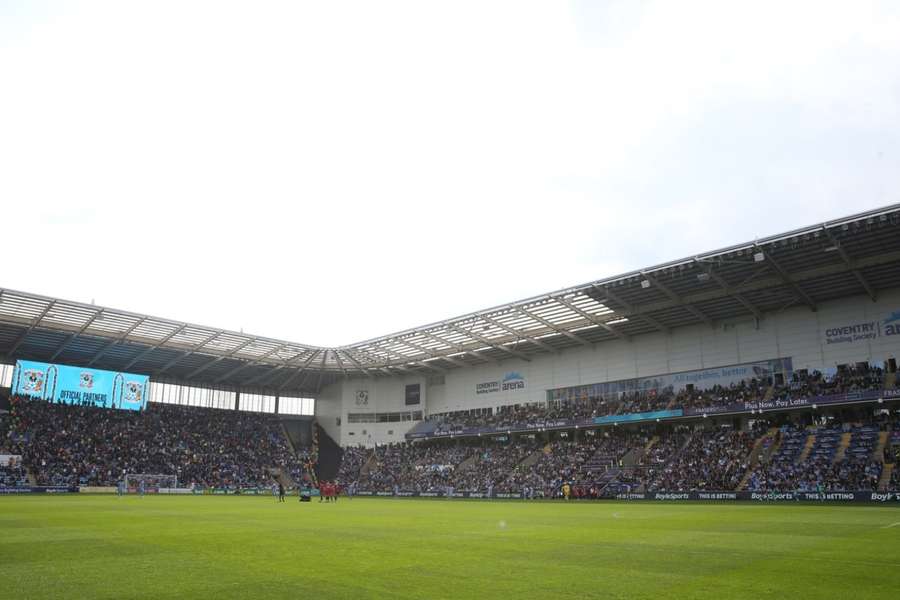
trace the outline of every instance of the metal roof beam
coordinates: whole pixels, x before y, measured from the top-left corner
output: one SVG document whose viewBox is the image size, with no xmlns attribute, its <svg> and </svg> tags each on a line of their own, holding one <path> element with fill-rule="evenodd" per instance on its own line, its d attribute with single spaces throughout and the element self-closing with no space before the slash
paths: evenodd
<svg viewBox="0 0 900 600">
<path fill-rule="evenodd" d="M 731 288 L 729 292 L 719 289 L 701 292 L 685 297 L 689 302 L 698 303 L 718 300 L 732 297 L 734 292 L 742 293 L 765 291 L 784 286 L 784 281 L 778 274 L 764 278 L 756 277 Z M 845 263 L 841 262 L 814 267 L 803 271 L 792 272 L 791 277 L 795 282 L 810 281 L 820 278 L 843 274 L 847 273 L 849 269 Z M 853 266 L 861 270 L 872 267 L 900 262 L 900 251 L 889 252 L 854 260 Z M 622 300 L 608 288 L 595 287 L 596 299 L 601 302 L 610 299 L 620 303 L 624 307 L 626 312 L 619 315 L 626 317 L 639 316 L 628 312 L 632 307 Z M 676 306 L 670 299 L 641 306 L 642 311 L 666 310 Z"/>
<path fill-rule="evenodd" d="M 423 361 L 416 361 L 415 364 L 419 365 L 425 368 L 433 371 L 439 373 L 443 373 L 441 374 L 447 373 L 447 369 L 440 366 L 436 365 Z"/>
<path fill-rule="evenodd" d="M 243 343 L 238 345 L 238 346 L 224 355 L 220 356 L 209 362 L 201 366 L 185 376 L 185 379 L 190 379 L 218 363 L 233 356 L 242 349 L 256 341 L 256 338 L 250 338 Z"/>
<path fill-rule="evenodd" d="M 287 388 L 296 378 L 306 371 L 314 359 L 320 354 L 324 353 L 323 349 L 318 349 L 308 357 L 300 369 L 296 371 L 282 384 L 278 387 L 277 391 L 280 392 Z"/>
<path fill-rule="evenodd" d="M 494 362 L 494 360 L 484 356 L 473 350 L 467 349 L 461 345 L 455 344 L 452 342 L 439 337 L 427 331 L 421 330 L 418 333 L 441 343 L 449 346 L 459 353 L 464 353 L 473 356 L 478 359 L 489 363 Z M 449 360 L 454 357 L 440 356 L 443 358 Z"/>
<path fill-rule="evenodd" d="M 407 357 L 385 347 L 376 347 L 374 350 L 380 351 L 405 363 L 410 362 L 414 362 L 414 359 Z M 355 352 L 369 357 L 376 363 L 383 361 L 383 359 L 366 351 L 354 349 Z M 389 362 L 384 363 L 386 364 L 371 367 L 374 368 L 387 367 L 392 366 Z"/>
<path fill-rule="evenodd" d="M 874 289 L 859 269 L 855 268 L 853 260 L 842 246 L 839 241 L 827 227 L 823 224 L 823 230 L 837 251 L 843 261 L 860 283 L 869 297 L 873 302 L 877 301 L 877 295 Z"/>
<path fill-rule="evenodd" d="M 372 366 L 369 368 L 381 371 L 390 375 L 395 375 L 389 369 L 393 368 L 405 372 L 413 372 L 407 368 L 403 364 L 411 363 L 420 364 L 415 360 L 384 347 L 377 347 L 375 349 L 395 358 L 400 360 L 402 364 L 394 364 L 388 363 Z M 354 349 L 354 352 L 371 357 L 376 363 L 383 359 L 362 350 Z"/>
<path fill-rule="evenodd" d="M 709 276 L 712 280 L 716 282 L 723 290 L 734 298 L 746 308 L 758 319 L 762 319 L 762 315 L 761 311 L 739 293 L 735 293 L 728 284 L 714 269 L 711 264 L 703 262 L 695 258 L 695 263 L 699 265 Z"/>
<path fill-rule="evenodd" d="M 427 348 L 407 339 L 399 338 L 390 338 L 397 341 L 398 341 L 427 354 L 431 358 L 438 358 L 460 367 L 467 367 L 467 364 L 448 356 L 443 356 Z"/>
<path fill-rule="evenodd" d="M 340 351 L 336 349 L 332 351 L 336 362 L 336 363 L 346 379 L 349 379 L 349 376 L 345 367 L 344 366 L 343 362 L 340 357 Z"/>
<path fill-rule="evenodd" d="M 145 317 L 140 319 L 120 336 L 110 341 L 102 348 L 94 356 L 87 364 L 88 368 L 93 365 L 110 350 L 116 345 L 126 340 L 131 333 L 149 319 L 149 317 Z"/>
<path fill-rule="evenodd" d="M 329 350 L 325 349 L 322 355 L 322 362 L 319 371 L 315 391 L 317 395 L 321 391 L 322 378 L 325 371 L 325 367 Z"/>
<path fill-rule="evenodd" d="M 230 378 L 236 374 L 253 366 L 261 364 L 267 358 L 272 355 L 289 346 L 291 344 L 284 344 L 265 353 L 261 356 L 255 359 L 247 361 L 246 363 L 228 372 L 214 382 L 219 383 Z"/>
<path fill-rule="evenodd" d="M 177 328 L 170 334 L 166 336 L 156 344 L 147 348 L 136 356 L 121 369 L 124 371 L 128 369 L 142 359 L 146 355 L 162 346 L 183 331 L 188 325 L 182 325 Z"/>
<path fill-rule="evenodd" d="M 427 369 L 442 373 L 447 373 L 446 369 L 425 362 L 420 360 L 405 356 L 384 346 L 377 346 L 376 349 L 398 358 L 406 364 L 413 364 L 421 366 Z M 422 347 L 401 338 L 388 338 L 382 341 L 385 344 L 392 343 L 400 343 L 411 347 L 432 357 L 446 358 L 435 354 Z M 383 366 L 391 367 L 395 365 L 387 364 Z M 345 354 L 348 350 L 344 348 Z"/>
<path fill-rule="evenodd" d="M 763 254 L 765 258 L 783 281 L 786 284 L 793 289 L 804 302 L 813 312 L 817 311 L 817 306 L 815 302 L 800 286 L 797 282 L 793 280 L 789 273 L 775 260 L 773 256 L 761 248 L 758 244 L 754 244 L 755 249 Z"/>
<path fill-rule="evenodd" d="M 217 337 L 226 332 L 223 330 L 218 330 L 188 351 L 174 358 L 155 373 L 157 374 L 161 374 L 166 372 L 173 366 L 185 358 L 194 354 L 200 350 Z"/>
<path fill-rule="evenodd" d="M 293 364 L 289 361 L 296 359 L 296 355 L 290 359 L 285 360 L 280 364 L 275 366 L 269 370 L 256 375 L 242 384 L 242 385 L 247 386 L 260 380 L 269 377 L 278 371 L 288 368 L 305 368 L 305 366 L 309 364 L 310 360 L 316 356 L 320 350 L 316 349 L 307 359 L 303 366 L 299 364 Z M 265 363 L 258 362 L 258 358 L 256 365 L 265 365 Z"/>
<path fill-rule="evenodd" d="M 622 316 L 627 318 L 636 317 L 644 321 L 664 333 L 670 331 L 668 327 L 649 315 L 645 312 L 630 304 L 620 297 L 609 288 L 599 288 L 595 286 L 598 291 L 622 306 L 628 314 Z"/>
<path fill-rule="evenodd" d="M 57 349 L 48 361 L 49 362 L 54 362 L 58 357 L 70 344 L 87 330 L 103 313 L 103 309 L 101 308 L 96 311 L 77 332 L 72 333 Z"/>
<path fill-rule="evenodd" d="M 55 300 L 49 302 L 43 311 L 37 316 L 26 330 L 20 336 L 15 342 L 11 348 L 7 353 L 8 356 L 12 356 L 25 340 L 28 336 L 40 323 L 43 320 L 56 304 Z"/>
<path fill-rule="evenodd" d="M 528 362 L 532 361 L 530 357 L 519 351 L 507 347 L 502 344 L 495 343 L 472 331 L 463 329 L 455 325 L 448 325 L 450 329 L 459 333 L 473 338 L 484 344 L 493 348 L 498 349 L 516 357 L 520 358 Z"/>
<path fill-rule="evenodd" d="M 538 346 L 551 353 L 557 353 L 559 350 L 537 339 L 518 331 L 487 315 L 479 315 L 480 318 L 511 334 L 516 336 L 518 339 L 530 342 Z"/>
<path fill-rule="evenodd" d="M 555 332 L 563 335 L 585 346 L 591 346 L 590 342 L 576 334 L 554 324 L 537 314 L 530 311 L 524 307 L 516 307 L 515 310 L 526 317 L 536 320 L 550 329 Z"/>
<path fill-rule="evenodd" d="M 713 321 L 701 311 L 695 307 L 687 303 L 678 295 L 661 282 L 653 275 L 645 271 L 641 271 L 641 275 L 652 285 L 656 287 L 674 302 L 678 304 L 697 318 L 711 327 L 715 327 Z"/>
<path fill-rule="evenodd" d="M 617 329 L 607 324 L 595 316 L 588 313 L 575 305 L 562 296 L 554 297 L 554 300 L 558 301 L 577 314 L 578 314 L 592 323 L 604 329 L 618 338 L 624 340 L 629 340 L 630 337 L 617 330 Z"/>
<path fill-rule="evenodd" d="M 363 373 L 367 376 L 374 377 L 370 370 L 362 365 L 353 355 L 351 351 L 344 349 L 345 356 Z"/>
</svg>

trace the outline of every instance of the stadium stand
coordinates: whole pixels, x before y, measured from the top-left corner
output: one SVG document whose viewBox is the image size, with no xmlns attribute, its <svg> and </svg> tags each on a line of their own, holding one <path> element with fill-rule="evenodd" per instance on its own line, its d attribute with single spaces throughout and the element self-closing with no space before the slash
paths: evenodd
<svg viewBox="0 0 900 600">
<path fill-rule="evenodd" d="M 750 491 L 876 491 L 881 476 L 883 457 L 875 451 L 881 428 L 890 426 L 873 420 L 869 424 L 833 421 L 826 425 L 801 426 L 788 423 L 775 430 L 767 420 L 758 420 L 749 431 L 737 431 L 729 424 L 716 424 L 693 429 L 685 426 L 657 427 L 655 431 L 607 430 L 601 433 L 583 432 L 579 440 L 561 438 L 542 445 L 530 435 L 506 443 L 466 438 L 451 442 L 422 442 L 366 448 L 346 448 L 339 478 L 344 484 L 357 483 L 360 489 L 378 492 L 425 491 L 520 492 L 529 488 L 546 497 L 558 497 L 561 484 L 572 483 L 575 497 L 608 497 L 624 491 L 648 492 L 733 491 L 745 484 Z M 754 450 L 759 463 L 750 464 Z M 891 490 L 896 486 L 896 479 L 891 479 Z"/>
<path fill-rule="evenodd" d="M 749 454 L 755 440 L 752 434 L 723 428 L 718 428 L 711 431 L 703 431 L 695 433 L 684 447 L 666 462 L 663 469 L 654 471 L 646 486 L 648 491 L 735 490 L 747 467 Z"/>
<path fill-rule="evenodd" d="M 276 480 L 312 488 L 318 483 L 313 464 L 323 465 L 319 450 L 324 447 L 331 463 L 327 479 L 373 493 L 423 492 L 530 493 L 555 498 L 564 482 L 573 486 L 574 497 L 606 497 L 624 492 L 671 492 L 746 489 L 753 492 L 834 490 L 865 491 L 897 488 L 897 471 L 882 471 L 896 456 L 900 427 L 895 423 L 879 423 L 871 418 L 824 423 L 787 421 L 775 429 L 767 419 L 757 419 L 749 429 L 740 430 L 727 420 L 699 425 L 668 424 L 575 431 L 557 435 L 537 434 L 479 438 L 475 437 L 339 448 L 318 425 L 314 430 L 312 447 L 297 448 L 283 423 L 264 414 L 150 403 L 144 412 L 122 411 L 49 403 L 14 396 L 9 414 L 0 416 L 2 450 L 23 455 L 24 465 L 3 466 L 3 486 L 23 485 L 30 471 L 38 485 L 114 485 L 126 473 L 172 473 L 185 486 L 226 488 L 263 487 Z M 672 389 L 624 394 L 617 398 L 504 407 L 500 410 L 440 415 L 426 422 L 436 431 L 488 425 L 505 427 L 631 411 L 643 411 L 675 406 L 707 407 L 766 398 L 786 398 L 876 389 L 884 384 L 883 372 L 859 366 L 831 374 L 797 372 L 786 385 L 751 378 L 730 386 L 690 387 L 675 394 Z"/>
<path fill-rule="evenodd" d="M 762 493 L 814 490 L 890 490 L 898 488 L 897 344 L 900 339 L 900 299 L 893 275 L 900 260 L 900 207 L 893 206 L 539 296 L 347 346 L 326 348 L 249 335 L 0 288 L 0 386 L 0 450 L 24 457 L 25 478 L 32 485 L 111 485 L 127 473 L 173 473 L 182 485 L 225 488 L 258 487 L 273 483 L 315 487 L 320 479 L 375 493 L 460 491 L 557 495 L 563 483 L 571 484 L 575 497 L 605 497 L 619 493 L 720 490 Z M 39 396 L 54 399 L 58 368 L 144 373 L 145 387 L 134 411 L 121 410 L 121 389 L 106 410 L 6 397 L 21 384 L 36 386 L 11 360 L 49 362 L 41 372 Z M 22 481 L 22 465 L 7 466 L 3 484 Z"/>
<path fill-rule="evenodd" d="M 127 473 L 155 473 L 176 474 L 180 484 L 190 486 L 234 488 L 272 485 L 272 469 L 282 469 L 302 479 L 303 457 L 292 452 L 279 426 L 265 415 L 243 412 L 152 404 L 144 412 L 122 411 L 55 404 L 14 397 L 10 417 L 16 441 L 12 448 L 19 451 L 40 485 L 80 485 L 113 486 Z"/>
</svg>

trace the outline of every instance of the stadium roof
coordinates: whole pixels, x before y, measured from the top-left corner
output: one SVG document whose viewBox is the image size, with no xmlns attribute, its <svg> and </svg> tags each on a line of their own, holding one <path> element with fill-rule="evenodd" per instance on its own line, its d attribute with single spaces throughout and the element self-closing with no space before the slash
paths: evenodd
<svg viewBox="0 0 900 600">
<path fill-rule="evenodd" d="M 862 293 L 875 300 L 880 291 L 897 286 L 896 273 L 900 272 L 900 208 L 898 204 L 565 289 L 346 346 L 327 348 L 246 334 L 0 288 L 0 354 L 5 360 L 28 359 L 150 374 L 158 380 L 269 390 L 287 394 L 315 394 L 322 386 L 344 377 L 402 373 L 443 373 L 450 369 L 514 358 L 530 361 L 535 355 L 558 352 L 566 347 L 583 346 L 696 324 L 714 325 L 743 317 L 756 318 L 797 305 L 814 310 L 823 302 Z"/>
</svg>

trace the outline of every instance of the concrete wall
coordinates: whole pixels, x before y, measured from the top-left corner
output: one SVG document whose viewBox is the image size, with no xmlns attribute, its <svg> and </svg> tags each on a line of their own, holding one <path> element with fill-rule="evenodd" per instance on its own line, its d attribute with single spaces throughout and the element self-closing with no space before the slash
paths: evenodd
<svg viewBox="0 0 900 600">
<path fill-rule="evenodd" d="M 445 385 L 427 386 L 425 378 L 418 376 L 349 380 L 326 388 L 317 403 L 318 418 L 332 421 L 338 413 L 342 418 L 342 426 L 333 437 L 343 445 L 361 443 L 370 439 L 377 442 L 400 441 L 411 426 L 409 422 L 377 424 L 348 424 L 346 418 L 348 412 L 389 412 L 415 409 L 404 405 L 403 385 L 414 382 L 422 382 L 422 408 L 426 414 L 531 402 L 544 402 L 549 389 L 722 366 L 781 357 L 791 357 L 795 369 L 826 369 L 841 364 L 867 361 L 877 364 L 900 354 L 900 335 L 885 335 L 888 326 L 885 322 L 894 311 L 900 311 L 900 288 L 880 295 L 877 304 L 864 295 L 821 305 L 817 313 L 801 306 L 767 316 L 758 323 L 751 317 L 720 323 L 715 329 L 702 325 L 676 329 L 667 334 L 652 333 L 626 341 L 611 341 L 588 347 L 575 347 L 556 354 L 537 355 L 531 362 L 515 359 L 464 369 L 452 369 L 445 374 Z M 873 323 L 881 335 L 849 342 L 827 343 L 827 331 Z M 525 382 L 525 389 L 476 394 L 476 384 L 501 380 L 509 372 L 521 373 Z M 369 406 L 356 406 L 356 390 L 368 390 Z"/>
</svg>

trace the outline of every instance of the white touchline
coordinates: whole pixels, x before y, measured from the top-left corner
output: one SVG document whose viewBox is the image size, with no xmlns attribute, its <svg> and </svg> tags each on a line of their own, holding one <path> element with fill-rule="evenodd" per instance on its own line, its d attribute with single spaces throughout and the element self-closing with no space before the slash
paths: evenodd
<svg viewBox="0 0 900 600">
<path fill-rule="evenodd" d="M 900 525 L 900 522 L 896 522 L 889 525 L 884 526 L 881 528 L 891 528 Z"/>
</svg>

